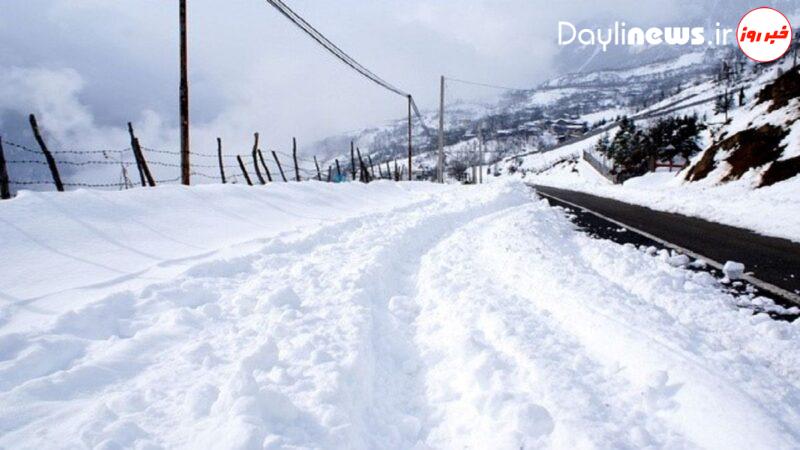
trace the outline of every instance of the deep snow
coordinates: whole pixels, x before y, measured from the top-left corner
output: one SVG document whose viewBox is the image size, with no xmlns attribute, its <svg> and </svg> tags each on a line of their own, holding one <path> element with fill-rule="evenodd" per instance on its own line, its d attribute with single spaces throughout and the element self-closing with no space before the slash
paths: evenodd
<svg viewBox="0 0 800 450">
<path fill-rule="evenodd" d="M 800 447 L 800 324 L 780 322 L 736 308 L 735 299 L 721 292 L 712 276 L 675 267 L 666 257 L 651 256 L 632 247 L 592 239 L 576 231 L 563 212 L 537 200 L 520 182 L 508 181 L 479 186 L 439 186 L 422 183 L 327 184 L 311 182 L 252 188 L 241 186 L 163 187 L 122 192 L 30 193 L 0 204 L 3 260 L 13 262 L 0 276 L 0 448 L 581 448 L 700 448 L 787 449 Z"/>
</svg>

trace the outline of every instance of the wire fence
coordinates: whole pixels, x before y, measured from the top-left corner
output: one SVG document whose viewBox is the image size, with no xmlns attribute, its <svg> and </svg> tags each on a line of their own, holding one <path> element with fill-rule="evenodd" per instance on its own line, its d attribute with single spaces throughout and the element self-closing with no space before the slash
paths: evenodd
<svg viewBox="0 0 800 450">
<path fill-rule="evenodd" d="M 254 160 L 252 154 L 234 154 L 189 152 L 193 159 L 199 161 L 191 163 L 190 176 L 209 182 L 240 184 L 261 184 L 261 179 L 268 178 L 270 182 L 315 180 L 332 182 L 357 180 L 369 182 L 375 179 L 399 179 L 397 164 L 392 171 L 384 160 L 379 162 L 377 169 L 371 160 L 352 159 L 337 165 L 331 163 L 323 169 L 316 158 L 278 150 L 268 150 L 262 153 L 259 148 L 259 158 Z M 48 149 L 56 168 L 71 168 L 65 172 L 66 180 L 60 184 L 65 188 L 130 189 L 139 185 L 135 177 L 140 164 L 132 147 L 115 149 L 84 150 L 76 149 Z M 1 169 L 0 182 L 21 189 L 59 185 L 50 175 L 50 164 L 44 151 L 15 142 L 0 139 L 0 157 L 4 145 L 6 157 L 0 158 Z M 154 184 L 175 184 L 181 182 L 179 156 L 179 151 L 141 147 L 144 164 L 154 168 L 162 176 L 154 179 Z M 79 169 L 97 167 L 96 171 L 84 171 Z M 169 157 L 177 162 L 165 161 Z M 257 178 L 250 178 L 254 174 L 258 174 Z"/>
</svg>

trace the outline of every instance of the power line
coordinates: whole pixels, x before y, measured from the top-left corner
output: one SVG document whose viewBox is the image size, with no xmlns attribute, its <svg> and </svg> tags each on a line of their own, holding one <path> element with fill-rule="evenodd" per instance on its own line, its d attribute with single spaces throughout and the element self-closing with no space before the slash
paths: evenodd
<svg viewBox="0 0 800 450">
<path fill-rule="evenodd" d="M 524 89 L 508 87 L 504 86 L 485 83 L 471 81 L 449 77 L 445 77 L 446 80 L 457 82 L 465 84 L 484 87 L 503 90 L 512 91 L 524 92 L 534 90 L 532 89 Z"/>
<path fill-rule="evenodd" d="M 272 6 L 299 28 L 338 59 L 368 79 L 382 87 L 398 95 L 408 98 L 417 117 L 421 125 L 427 134 L 431 134 L 412 96 L 408 93 L 394 86 L 381 78 L 351 57 L 337 46 L 290 8 L 280 0 L 265 0 Z"/>
</svg>

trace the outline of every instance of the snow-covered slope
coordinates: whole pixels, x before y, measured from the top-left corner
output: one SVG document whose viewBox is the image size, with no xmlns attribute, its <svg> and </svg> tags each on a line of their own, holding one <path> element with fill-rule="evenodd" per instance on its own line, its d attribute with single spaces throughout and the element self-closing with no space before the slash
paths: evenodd
<svg viewBox="0 0 800 450">
<path fill-rule="evenodd" d="M 64 448 L 388 448 L 797 448 L 800 444 L 800 327 L 737 308 L 735 299 L 721 292 L 712 276 L 671 265 L 673 259 L 590 238 L 578 232 L 563 213 L 538 200 L 520 182 L 508 181 L 479 186 L 438 185 L 414 183 L 328 184 L 312 182 L 252 188 L 241 186 L 165 187 L 119 192 L 28 193 L 0 205 L 5 270 L 0 273 L 0 447 L 19 449 Z"/>
<path fill-rule="evenodd" d="M 785 61 L 745 81 L 746 104 L 729 112 L 730 123 L 724 124 L 724 113 L 715 113 L 710 102 L 677 112 L 681 114 L 693 113 L 706 118 L 710 126 L 702 140 L 707 143 L 705 150 L 694 158 L 690 167 L 679 173 L 653 173 L 626 181 L 623 185 L 612 186 L 587 164 L 575 165 L 583 150 L 590 150 L 597 140 L 597 136 L 548 152 L 508 160 L 500 172 L 509 173 L 510 166 L 531 174 L 525 178 L 531 182 L 584 191 L 660 210 L 680 213 L 753 230 L 763 234 L 800 241 L 800 177 L 796 176 L 800 168 L 800 90 L 800 76 L 797 71 L 791 71 L 791 61 Z M 693 88 L 713 95 L 720 87 L 709 81 Z M 690 90 L 673 98 L 665 99 L 661 104 L 671 104 L 696 93 Z M 693 96 L 681 104 L 693 104 Z"/>
</svg>

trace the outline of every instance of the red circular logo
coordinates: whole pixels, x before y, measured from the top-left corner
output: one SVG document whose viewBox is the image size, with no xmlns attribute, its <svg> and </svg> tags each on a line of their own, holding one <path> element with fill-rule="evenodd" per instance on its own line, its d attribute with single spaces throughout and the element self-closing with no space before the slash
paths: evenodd
<svg viewBox="0 0 800 450">
<path fill-rule="evenodd" d="M 764 63 L 774 61 L 782 57 L 788 50 L 792 41 L 792 28 L 788 19 L 785 15 L 773 8 L 764 6 L 754 9 L 745 14 L 738 24 L 736 35 L 739 46 L 746 56 L 755 61 Z"/>
</svg>

